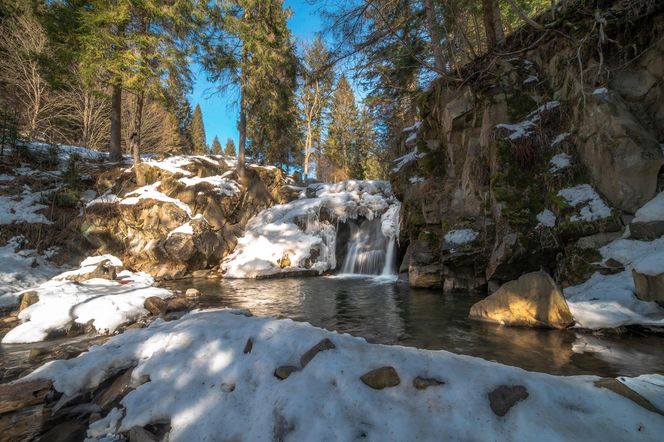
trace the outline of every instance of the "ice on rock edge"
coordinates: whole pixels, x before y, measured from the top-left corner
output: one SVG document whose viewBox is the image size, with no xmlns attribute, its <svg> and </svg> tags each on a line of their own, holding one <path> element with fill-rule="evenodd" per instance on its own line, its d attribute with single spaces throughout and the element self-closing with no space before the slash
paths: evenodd
<svg viewBox="0 0 664 442">
<path fill-rule="evenodd" d="M 577 209 L 578 213 L 571 216 L 570 219 L 572 222 L 581 221 L 592 221 L 605 218 L 611 216 L 611 210 L 604 202 L 591 185 L 587 184 L 582 184 L 574 187 L 562 189 L 557 194 L 564 198 L 569 205 Z"/>
<path fill-rule="evenodd" d="M 398 231 L 398 207 L 394 208 L 398 203 L 392 194 L 389 183 L 382 181 L 359 181 L 351 180 L 337 183 L 324 183 L 311 185 L 308 190 L 309 194 L 314 194 L 314 198 L 302 198 L 286 204 L 276 205 L 261 212 L 248 222 L 244 236 L 240 238 L 234 252 L 221 264 L 226 277 L 235 278 L 249 278 L 310 268 L 320 273 L 336 268 L 336 223 L 362 217 L 370 220 L 381 217 L 383 231 Z M 281 265 L 282 260 L 287 257 L 291 265 Z"/>
<path fill-rule="evenodd" d="M 173 294 L 170 290 L 152 287 L 154 280 L 148 274 L 125 271 L 118 273 L 117 280 L 93 279 L 81 282 L 75 282 L 64 279 L 69 275 L 83 273 L 103 260 L 108 259 L 114 265 L 122 263 L 119 259 L 109 254 L 84 260 L 79 269 L 59 275 L 33 289 L 39 298 L 38 302 L 21 311 L 18 317 L 21 323 L 4 336 L 1 343 L 28 343 L 41 341 L 47 338 L 50 332 L 67 329 L 73 323 L 84 324 L 91 323 L 99 333 L 112 333 L 120 326 L 148 313 L 143 307 L 144 299 L 153 296 L 167 298 Z"/>
<path fill-rule="evenodd" d="M 605 441 L 608 433 L 625 440 L 657 441 L 664 432 L 664 419 L 613 392 L 592 385 L 599 378 L 592 376 L 560 377 L 537 373 L 448 352 L 369 344 L 364 339 L 323 330 L 300 322 L 243 316 L 231 311 L 201 311 L 188 314 L 178 321 L 156 321 L 147 328 L 130 330 L 73 359 L 50 362 L 33 372 L 27 379 L 51 379 L 56 390 L 68 398 L 100 385 L 109 374 L 123 368 L 134 367 L 131 376 L 135 380 L 147 377 L 150 381 L 129 392 L 115 409 L 89 429 L 89 436 L 111 439 L 135 426 L 146 426 L 158 418 L 170 422 L 169 441 L 229 440 L 241 434 L 244 440 L 273 440 L 275 421 L 286 420 L 290 429 L 288 437 L 293 440 L 318 440 L 331 433 L 339 440 L 354 440 L 361 433 L 369 440 L 413 440 L 466 439 L 470 433 L 478 440 L 531 440 L 534 434 L 547 435 L 544 439 L 565 440 L 581 434 L 586 441 Z M 491 410 L 487 394 L 502 385 L 522 385 L 528 392 L 528 398 L 514 405 L 505 417 L 498 417 Z M 333 342 L 335 349 L 319 353 L 307 366 L 284 381 L 279 381 L 273 374 L 276 367 L 291 364 L 325 337 Z M 402 381 L 398 386 L 378 392 L 363 384 L 359 378 L 366 372 L 388 364 L 393 366 Z M 440 376 L 446 384 L 419 391 L 411 386 L 416 376 Z M 642 382 L 639 392 L 648 398 L 662 393 L 655 384 Z M 250 335 L 255 348 L 249 356 L 240 353 Z M 221 384 L 235 385 L 233 393 L 222 392 Z M 348 404 L 352 404 L 353 412 L 348 414 Z"/>
</svg>

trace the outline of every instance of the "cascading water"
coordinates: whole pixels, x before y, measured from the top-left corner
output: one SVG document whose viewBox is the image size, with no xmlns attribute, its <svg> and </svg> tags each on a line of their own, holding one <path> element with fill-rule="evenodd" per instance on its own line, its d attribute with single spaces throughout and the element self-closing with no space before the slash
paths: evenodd
<svg viewBox="0 0 664 442">
<path fill-rule="evenodd" d="M 395 242 L 394 238 L 389 238 L 385 236 L 382 230 L 382 224 L 380 219 L 364 219 L 360 221 L 349 221 L 350 231 L 350 235 L 347 252 L 341 270 L 341 274 L 382 275 L 394 275 L 394 264 Z"/>
</svg>

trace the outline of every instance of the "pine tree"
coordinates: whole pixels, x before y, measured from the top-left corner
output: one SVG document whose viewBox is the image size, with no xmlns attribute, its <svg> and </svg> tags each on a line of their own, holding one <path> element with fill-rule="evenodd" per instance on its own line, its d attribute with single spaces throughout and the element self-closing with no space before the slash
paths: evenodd
<svg viewBox="0 0 664 442">
<path fill-rule="evenodd" d="M 221 145 L 217 136 L 215 135 L 211 148 L 211 151 L 213 155 L 220 155 L 222 151 L 222 149 Z"/>
<path fill-rule="evenodd" d="M 207 152 L 206 136 L 205 131 L 202 113 L 202 111 L 199 104 L 197 104 L 194 111 L 190 130 L 192 139 L 193 151 L 194 153 L 199 155 L 204 154 Z"/>
<path fill-rule="evenodd" d="M 330 123 L 328 127 L 328 135 L 323 147 L 322 157 L 319 161 L 318 178 L 325 181 L 338 181 L 361 175 L 361 153 L 356 149 L 357 143 L 358 111 L 353 91 L 346 77 L 342 75 L 338 81 L 331 105 L 330 116 Z"/>
<path fill-rule="evenodd" d="M 233 140 L 234 139 L 229 138 L 226 143 L 224 154 L 228 156 L 235 157 L 236 155 L 236 151 L 235 144 Z"/>
</svg>

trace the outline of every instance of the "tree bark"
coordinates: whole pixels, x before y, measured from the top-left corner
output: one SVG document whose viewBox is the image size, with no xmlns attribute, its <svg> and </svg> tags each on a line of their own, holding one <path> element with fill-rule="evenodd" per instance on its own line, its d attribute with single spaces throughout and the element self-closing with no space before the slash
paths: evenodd
<svg viewBox="0 0 664 442">
<path fill-rule="evenodd" d="M 248 59 L 246 49 L 243 48 L 241 74 L 241 88 L 240 107 L 239 132 L 239 141 L 237 161 L 237 171 L 240 176 L 244 176 L 245 156 L 246 149 L 247 129 L 246 113 L 247 103 L 247 89 L 246 84 L 247 76 L 246 72 Z"/>
<path fill-rule="evenodd" d="M 500 11 L 497 0 L 482 0 L 483 8 L 483 18 L 487 41 L 487 48 L 490 50 L 503 43 L 505 39 L 502 27 L 502 23 Z"/>
<path fill-rule="evenodd" d="M 444 54 L 441 42 L 441 35 L 436 16 L 435 6 L 432 0 L 424 0 L 424 6 L 426 14 L 427 24 L 431 41 L 432 48 L 434 59 L 434 65 L 437 72 L 441 74 L 445 72 L 445 65 Z"/>
<path fill-rule="evenodd" d="M 145 177 L 142 170 L 139 166 L 141 161 L 140 156 L 141 134 L 142 118 L 144 103 L 144 92 L 140 91 L 136 96 L 136 112 L 134 118 L 134 131 L 131 136 L 131 148 L 136 179 L 137 186 L 145 186 L 146 182 Z"/>
<path fill-rule="evenodd" d="M 121 133 L 122 92 L 122 86 L 118 83 L 112 86 L 111 109 L 110 141 L 109 152 L 109 159 L 113 162 L 119 162 L 122 158 Z"/>
</svg>

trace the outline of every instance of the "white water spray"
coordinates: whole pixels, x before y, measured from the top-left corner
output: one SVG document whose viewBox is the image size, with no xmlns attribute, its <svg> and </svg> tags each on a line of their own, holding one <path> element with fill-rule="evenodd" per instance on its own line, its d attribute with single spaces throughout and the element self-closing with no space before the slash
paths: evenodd
<svg viewBox="0 0 664 442">
<path fill-rule="evenodd" d="M 395 249 L 395 239 L 386 237 L 383 233 L 380 219 L 371 220 L 365 219 L 359 222 L 351 221 L 349 223 L 351 234 L 349 239 L 348 248 L 341 270 L 341 274 L 372 275 L 384 275 L 386 276 L 394 274 Z"/>
</svg>

